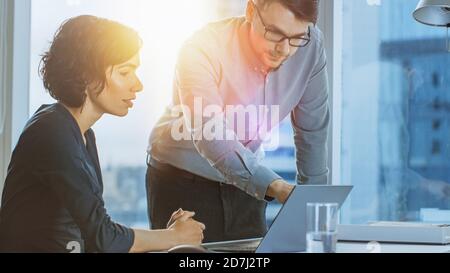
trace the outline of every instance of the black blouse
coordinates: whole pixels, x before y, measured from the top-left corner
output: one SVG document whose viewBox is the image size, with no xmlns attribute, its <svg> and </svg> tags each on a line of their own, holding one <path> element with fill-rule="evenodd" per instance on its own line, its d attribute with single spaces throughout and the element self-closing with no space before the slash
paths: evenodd
<svg viewBox="0 0 450 273">
<path fill-rule="evenodd" d="M 13 153 L 4 188 L 0 213 L 0 252 L 70 252 L 79 245 L 81 252 L 128 252 L 134 241 L 134 232 L 130 229 L 113 222 L 106 211 L 103 198 L 103 186 L 94 133 L 91 129 L 85 133 L 86 146 L 77 123 L 68 110 L 60 104 L 43 105 L 28 122 Z"/>
</svg>

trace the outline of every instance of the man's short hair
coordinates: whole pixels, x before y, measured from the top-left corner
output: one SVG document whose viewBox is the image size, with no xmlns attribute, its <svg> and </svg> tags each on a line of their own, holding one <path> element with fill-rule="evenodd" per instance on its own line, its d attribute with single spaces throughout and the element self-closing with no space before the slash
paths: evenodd
<svg viewBox="0 0 450 273">
<path fill-rule="evenodd" d="M 276 2 L 280 3 L 294 13 L 297 19 L 315 24 L 317 23 L 319 14 L 319 0 L 257 0 L 256 3 L 260 6 L 264 8 L 273 3 Z"/>
</svg>

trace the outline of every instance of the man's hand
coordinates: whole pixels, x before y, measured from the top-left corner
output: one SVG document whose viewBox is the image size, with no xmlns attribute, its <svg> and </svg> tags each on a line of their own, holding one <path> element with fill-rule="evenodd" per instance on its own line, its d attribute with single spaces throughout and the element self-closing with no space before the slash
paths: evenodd
<svg viewBox="0 0 450 273">
<path fill-rule="evenodd" d="M 282 180 L 275 180 L 269 187 L 267 194 L 269 197 L 276 198 L 279 203 L 284 204 L 287 200 L 293 190 L 294 190 L 295 186 L 288 183 Z"/>
</svg>

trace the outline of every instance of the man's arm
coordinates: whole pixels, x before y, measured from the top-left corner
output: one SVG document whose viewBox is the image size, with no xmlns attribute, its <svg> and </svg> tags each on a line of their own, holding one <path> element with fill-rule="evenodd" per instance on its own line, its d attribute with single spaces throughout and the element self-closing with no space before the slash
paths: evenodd
<svg viewBox="0 0 450 273">
<path fill-rule="evenodd" d="M 266 167 L 259 164 L 256 156 L 239 141 L 234 131 L 230 130 L 224 114 L 208 118 L 202 115 L 203 110 L 210 105 L 224 110 L 225 106 L 219 91 L 219 83 L 221 79 L 221 67 L 212 56 L 213 54 L 203 47 L 211 43 L 204 41 L 200 43 L 189 43 L 182 48 L 177 67 L 177 84 L 180 101 L 184 108 L 190 110 L 184 113 L 188 129 L 192 136 L 194 144 L 200 155 L 204 158 L 225 177 L 226 182 L 239 188 L 259 200 L 264 200 L 266 196 L 278 198 L 278 187 L 269 187 L 282 177 Z M 233 136 L 233 140 L 216 138 L 207 140 L 201 134 L 205 124 L 211 122 L 222 126 L 223 132 Z M 203 109 L 194 109 L 195 99 L 201 99 Z M 195 118 L 201 120 L 201 124 L 195 124 Z"/>
<path fill-rule="evenodd" d="M 300 184 L 327 184 L 329 171 L 327 163 L 328 155 L 327 143 L 329 131 L 330 118 L 328 84 L 328 78 L 326 64 L 325 48 L 321 47 L 320 54 L 312 75 L 309 81 L 305 92 L 300 102 L 292 113 L 291 118 L 294 131 L 294 137 L 296 149 L 297 169 L 298 170 L 297 181 Z"/>
</svg>

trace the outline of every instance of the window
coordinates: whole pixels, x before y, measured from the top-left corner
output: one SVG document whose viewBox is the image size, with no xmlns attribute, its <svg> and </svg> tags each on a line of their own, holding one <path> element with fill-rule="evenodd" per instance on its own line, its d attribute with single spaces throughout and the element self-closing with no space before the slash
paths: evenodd
<svg viewBox="0 0 450 273">
<path fill-rule="evenodd" d="M 230 16 L 241 15 L 245 12 L 246 0 L 192 0 L 188 1 L 110 0 L 67 0 L 63 1 L 43 0 L 32 0 L 31 59 L 30 71 L 31 75 L 29 112 L 31 116 L 40 105 L 54 102 L 44 90 L 38 71 L 40 56 L 48 47 L 56 30 L 65 19 L 82 14 L 90 14 L 116 20 L 137 29 L 144 41 L 141 57 L 142 66 L 139 71 L 139 75 L 144 85 L 144 92 L 139 94 L 135 107 L 126 118 L 105 117 L 96 124 L 94 128 L 96 134 L 100 160 L 104 179 L 104 197 L 108 212 L 115 221 L 134 227 L 148 228 L 147 205 L 145 184 L 146 160 L 146 151 L 150 132 L 171 100 L 173 72 L 179 47 L 196 29 L 211 21 Z M 290 121 L 286 121 L 280 129 L 283 146 L 279 150 L 268 153 L 265 163 L 290 182 L 294 183 L 296 170 L 294 148 Z M 277 204 L 271 204 L 267 210 L 268 222 L 272 221 L 281 206 Z M 170 22 L 166 19 L 170 17 Z"/>
<path fill-rule="evenodd" d="M 3 185 L 10 159 L 12 149 L 18 139 L 20 133 L 28 118 L 28 98 L 29 76 L 27 72 L 30 65 L 29 61 L 30 21 L 30 1 L 18 1 L 8 0 L 1 2 L 0 15 L 0 55 L 1 63 L 0 74 L 1 103 L 0 110 L 0 158 L 0 190 L 3 190 Z"/>
<path fill-rule="evenodd" d="M 333 77 L 333 102 L 334 128 L 338 128 L 338 135 L 333 134 L 333 150 L 339 152 L 332 157 L 340 162 L 333 171 L 334 183 L 351 184 L 356 187 L 343 210 L 343 221 L 349 223 L 362 223 L 372 220 L 447 221 L 450 217 L 450 120 L 449 116 L 450 56 L 445 50 L 445 29 L 426 26 L 414 21 L 411 15 L 418 1 L 404 0 L 340 0 L 335 2 L 333 13 L 339 26 L 329 27 L 330 2 L 323 1 L 322 19 L 329 28 L 324 30 L 328 43 L 340 43 L 328 54 Z M 246 0 L 193 0 L 189 1 L 107 0 L 32 0 L 31 51 L 29 109 L 30 115 L 42 104 L 52 102 L 45 92 L 37 72 L 40 55 L 47 48 L 56 29 L 67 18 L 82 14 L 92 14 L 120 21 L 137 29 L 145 41 L 140 72 L 145 88 L 130 116 L 121 119 L 106 116 L 95 127 L 104 176 L 106 205 L 113 219 L 133 227 L 147 227 L 145 188 L 144 180 L 147 139 L 152 128 L 170 99 L 174 64 L 179 46 L 195 29 L 212 20 L 245 13 Z M 293 183 L 295 172 L 295 159 L 291 125 L 286 121 L 280 128 L 282 148 L 266 154 L 265 163 Z M 280 207 L 275 205 L 268 209 L 269 222 Z M 167 16 L 175 19 L 168 25 Z"/>
<path fill-rule="evenodd" d="M 343 222 L 358 224 L 374 220 L 405 221 L 449 222 L 450 217 L 450 84 L 450 54 L 446 52 L 445 29 L 422 25 L 413 19 L 412 14 L 418 1 L 404 0 L 344 0 L 337 11 L 341 16 L 341 33 L 334 33 L 342 38 L 342 51 L 336 52 L 342 60 L 340 67 L 342 80 L 340 105 L 342 114 L 341 133 L 341 184 L 353 184 L 355 188 L 343 211 Z"/>
<path fill-rule="evenodd" d="M 12 51 L 13 37 L 12 33 L 13 17 L 10 12 L 13 11 L 13 7 L 11 1 L 2 1 L 0 4 L 0 57 L 2 61 L 0 64 L 0 191 L 3 187 L 3 182 L 6 175 L 8 160 L 10 152 L 10 142 L 8 120 L 7 115 L 9 118 L 9 109 L 7 103 L 9 101 L 12 79 Z"/>
</svg>

